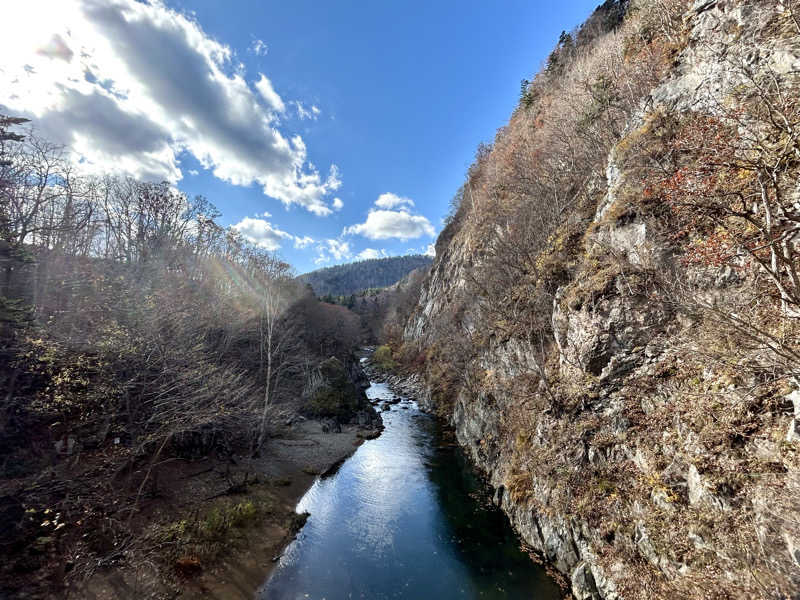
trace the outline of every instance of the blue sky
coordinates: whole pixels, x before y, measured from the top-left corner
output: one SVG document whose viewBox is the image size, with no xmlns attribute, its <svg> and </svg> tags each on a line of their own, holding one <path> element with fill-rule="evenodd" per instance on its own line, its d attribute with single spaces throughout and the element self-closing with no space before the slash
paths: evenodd
<svg viewBox="0 0 800 600">
<path fill-rule="evenodd" d="M 22 27 L 0 44 L 0 110 L 30 116 L 43 134 L 72 145 L 80 162 L 97 170 L 120 169 L 144 178 L 169 178 L 187 193 L 206 195 L 223 213 L 222 220 L 268 248 L 274 249 L 301 272 L 362 257 L 424 252 L 432 242 L 480 141 L 491 141 L 497 128 L 506 122 L 517 101 L 521 79 L 534 75 L 564 29 L 569 30 L 586 19 L 599 0 L 554 3 L 549 1 L 373 2 L 169 0 L 144 4 L 129 0 L 32 0 L 10 9 Z"/>
</svg>

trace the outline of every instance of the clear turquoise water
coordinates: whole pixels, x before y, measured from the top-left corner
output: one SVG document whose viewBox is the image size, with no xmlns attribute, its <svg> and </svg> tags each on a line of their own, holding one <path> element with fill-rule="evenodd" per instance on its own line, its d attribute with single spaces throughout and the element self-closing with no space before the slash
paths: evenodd
<svg viewBox="0 0 800 600">
<path fill-rule="evenodd" d="M 295 541 L 291 543 L 257 596 L 262 600 L 415 599 L 518 599 L 555 600 L 561 597 L 555 583 L 519 549 L 519 540 L 500 511 L 490 504 L 487 490 L 458 449 L 443 445 L 434 419 L 418 410 L 414 401 L 404 401 L 383 414 L 386 429 L 379 438 L 364 443 L 332 476 L 317 481 L 298 504 L 297 512 L 308 511 L 311 515 Z M 388 398 L 393 396 L 385 384 L 373 384 L 367 392 L 369 398 Z"/>
</svg>

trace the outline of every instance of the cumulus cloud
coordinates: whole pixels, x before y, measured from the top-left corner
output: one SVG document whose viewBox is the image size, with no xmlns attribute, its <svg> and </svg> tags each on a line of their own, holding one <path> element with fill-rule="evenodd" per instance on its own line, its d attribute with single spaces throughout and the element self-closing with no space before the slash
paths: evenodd
<svg viewBox="0 0 800 600">
<path fill-rule="evenodd" d="M 266 220 L 248 217 L 246 217 L 232 227 L 240 232 L 248 241 L 270 251 L 274 251 L 280 249 L 282 240 L 293 240 L 294 236 L 275 227 Z"/>
<path fill-rule="evenodd" d="M 332 239 L 325 240 L 329 251 L 335 260 L 342 260 L 350 257 L 351 253 L 349 243 L 344 241 Z"/>
<path fill-rule="evenodd" d="M 404 210 L 379 210 L 370 210 L 365 222 L 347 227 L 344 231 L 345 234 L 359 234 L 373 240 L 381 240 L 395 238 L 404 241 L 420 237 L 424 235 L 434 236 L 435 230 L 427 218 L 421 215 L 413 215 Z"/>
<path fill-rule="evenodd" d="M 374 204 L 380 208 L 389 209 L 401 206 L 414 207 L 414 202 L 410 198 L 402 197 L 392 193 L 385 193 L 380 195 Z"/>
<path fill-rule="evenodd" d="M 421 237 L 425 235 L 431 236 L 435 235 L 435 230 L 427 218 L 422 215 L 414 215 L 411 210 L 415 205 L 412 199 L 391 193 L 383 193 L 374 201 L 375 208 L 370 210 L 364 223 L 352 225 L 344 229 L 343 234 L 355 234 L 362 235 L 372 240 L 397 239 L 404 241 Z"/>
<path fill-rule="evenodd" d="M 429 244 L 426 249 L 424 253 L 424 255 L 434 258 L 436 255 L 435 244 Z"/>
<path fill-rule="evenodd" d="M 378 250 L 370 248 L 367 248 L 362 251 L 356 255 L 356 259 L 360 260 L 375 259 L 384 257 L 388 256 L 386 250 L 382 249 Z"/>
<path fill-rule="evenodd" d="M 195 176 L 199 175 L 199 171 L 194 169 L 190 169 L 188 172 L 190 175 Z"/>
<path fill-rule="evenodd" d="M 276 111 L 281 113 L 285 111 L 285 105 L 282 99 L 274 89 L 270 80 L 264 75 L 264 74 L 260 74 L 260 79 L 255 84 L 256 88 L 269 107 Z"/>
<path fill-rule="evenodd" d="M 314 239 L 308 236 L 300 237 L 295 236 L 294 241 L 294 247 L 300 249 L 305 248 L 314 243 L 315 241 Z"/>
<path fill-rule="evenodd" d="M 339 262 L 352 258 L 352 253 L 349 242 L 338 239 L 326 239 L 316 247 L 318 255 L 314 262 L 317 264 L 325 264 L 333 260 Z"/>
<path fill-rule="evenodd" d="M 4 6 L 4 17 L 13 24 L 0 38 L 0 111 L 30 118 L 43 136 L 71 146 L 82 168 L 99 172 L 122 171 L 141 178 L 177 181 L 182 177 L 178 157 L 183 151 L 192 155 L 218 178 L 238 186 L 259 185 L 265 194 L 289 206 L 298 205 L 320 216 L 333 212 L 327 198 L 342 184 L 334 164 L 326 176 L 307 161 L 307 150 L 302 138 L 280 132 L 275 114 L 286 110 L 286 104 L 263 73 L 252 88 L 231 49 L 208 35 L 197 22 L 156 0 L 146 3 L 135 0 L 29 0 Z"/>
<path fill-rule="evenodd" d="M 337 197 L 333 199 L 332 205 L 333 209 L 338 211 L 342 209 L 344 205 L 343 201 L 339 198 Z"/>
<path fill-rule="evenodd" d="M 300 237 L 281 230 L 265 219 L 246 217 L 232 227 L 240 232 L 244 238 L 252 243 L 257 245 L 270 251 L 275 251 L 279 249 L 284 241 L 292 241 L 295 248 L 304 248 L 314 243 L 314 239 L 308 236 Z M 264 213 L 265 218 L 269 216 L 269 213 Z"/>
</svg>

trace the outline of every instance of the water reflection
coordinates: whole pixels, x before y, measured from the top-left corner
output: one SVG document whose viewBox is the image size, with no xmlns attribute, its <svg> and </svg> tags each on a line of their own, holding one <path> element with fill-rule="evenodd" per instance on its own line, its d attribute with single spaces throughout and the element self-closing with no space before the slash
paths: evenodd
<svg viewBox="0 0 800 600">
<path fill-rule="evenodd" d="M 482 486 L 456 448 L 440 448 L 435 421 L 418 410 L 415 403 L 406 401 L 383 413 L 386 429 L 378 439 L 365 442 L 334 476 L 317 481 L 299 503 L 298 510 L 312 513 L 297 539 L 290 545 L 258 597 L 263 600 L 284 599 L 334 600 L 356 598 L 375 600 L 395 598 L 446 600 L 452 598 L 519 598 L 549 600 L 559 598 L 558 588 L 519 548 L 517 538 L 498 509 L 488 505 Z M 375 384 L 366 392 L 370 398 L 390 399 L 393 393 L 383 384 Z"/>
</svg>

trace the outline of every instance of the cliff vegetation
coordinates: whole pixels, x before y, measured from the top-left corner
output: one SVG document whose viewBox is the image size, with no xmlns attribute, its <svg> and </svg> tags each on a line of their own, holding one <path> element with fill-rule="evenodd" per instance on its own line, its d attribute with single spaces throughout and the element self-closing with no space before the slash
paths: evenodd
<svg viewBox="0 0 800 600">
<path fill-rule="evenodd" d="M 522 83 L 519 105 L 491 143 L 480 146 L 436 245 L 436 258 L 409 318 L 389 323 L 383 336 L 407 371 L 420 375 L 426 405 L 454 424 L 458 438 L 497 489 L 495 497 L 525 539 L 566 575 L 577 598 L 790 598 L 800 593 L 800 368 L 798 248 L 800 229 L 800 4 L 790 0 L 608 0 L 579 29 L 564 33 L 540 73 Z"/>
</svg>

